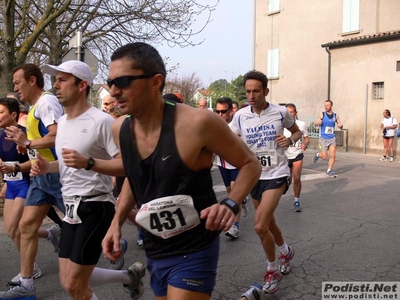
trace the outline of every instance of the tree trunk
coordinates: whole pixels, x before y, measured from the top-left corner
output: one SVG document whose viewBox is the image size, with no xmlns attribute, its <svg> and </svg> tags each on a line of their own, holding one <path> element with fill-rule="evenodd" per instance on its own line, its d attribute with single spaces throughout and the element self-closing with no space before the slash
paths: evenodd
<svg viewBox="0 0 400 300">
<path fill-rule="evenodd" d="M 14 28 L 15 6 L 12 1 L 3 0 L 3 18 L 4 34 L 4 38 L 2 41 L 4 51 L 3 52 L 4 57 L 3 62 L 0 66 L 0 94 L 3 95 L 7 94 L 9 92 L 13 91 L 12 75 L 12 71 L 15 66 L 14 45 Z"/>
</svg>

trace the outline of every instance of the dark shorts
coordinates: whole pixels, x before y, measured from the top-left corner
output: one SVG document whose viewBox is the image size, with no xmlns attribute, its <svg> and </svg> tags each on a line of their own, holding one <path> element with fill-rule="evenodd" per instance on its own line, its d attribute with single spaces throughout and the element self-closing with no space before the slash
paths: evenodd
<svg viewBox="0 0 400 300">
<path fill-rule="evenodd" d="M 237 169 L 227 169 L 220 166 L 219 167 L 219 168 L 225 187 L 231 186 L 231 182 L 236 180 L 239 170 Z"/>
<path fill-rule="evenodd" d="M 293 165 L 293 161 L 294 162 L 298 161 L 303 160 L 304 156 L 304 155 L 305 154 L 301 153 L 298 155 L 293 159 L 288 159 L 288 164 L 289 168 L 292 168 Z"/>
<path fill-rule="evenodd" d="M 78 209 L 78 214 L 83 223 L 79 224 L 70 224 L 64 221 L 61 234 L 59 258 L 68 258 L 75 263 L 82 265 L 95 265 L 97 263 L 102 251 L 101 243 L 112 221 L 115 211 L 115 207 L 113 203 L 109 202 L 81 202 Z"/>
<path fill-rule="evenodd" d="M 36 206 L 48 204 L 50 205 L 54 205 L 59 208 L 61 212 L 65 213 L 65 209 L 61 192 L 61 185 L 58 173 L 46 173 L 48 174 L 32 177 L 27 196 L 26 206 Z"/>
<path fill-rule="evenodd" d="M 268 190 L 278 189 L 284 185 L 286 184 L 286 187 L 283 193 L 284 194 L 286 193 L 290 185 L 289 179 L 288 175 L 284 177 L 268 180 L 259 180 L 253 188 L 250 193 L 250 194 L 254 200 L 261 201 L 262 196 L 263 192 L 267 191 Z"/>
<path fill-rule="evenodd" d="M 394 139 L 394 136 L 383 136 L 383 138 L 389 140 L 390 139 Z"/>
<path fill-rule="evenodd" d="M 150 283 L 156 297 L 165 297 L 167 294 L 167 289 L 168 285 L 182 289 L 201 292 L 211 295 L 216 283 L 216 272 L 218 263 L 220 242 L 219 237 L 206 248 L 202 250 L 184 255 L 179 255 L 156 259 L 147 258 L 147 268 L 151 276 Z"/>
<path fill-rule="evenodd" d="M 19 198 L 26 199 L 27 194 L 29 186 L 29 182 L 26 180 L 18 180 L 14 181 L 7 181 L 7 187 L 6 192 L 5 199 L 10 200 L 14 200 L 15 198 Z"/>
</svg>

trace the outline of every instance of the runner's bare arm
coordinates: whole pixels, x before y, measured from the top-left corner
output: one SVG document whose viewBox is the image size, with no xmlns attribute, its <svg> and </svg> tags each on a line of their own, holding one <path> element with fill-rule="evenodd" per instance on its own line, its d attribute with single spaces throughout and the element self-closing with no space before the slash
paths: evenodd
<svg viewBox="0 0 400 300">
<path fill-rule="evenodd" d="M 236 135 L 229 127 L 223 119 L 216 114 L 212 114 L 204 123 L 201 135 L 204 139 L 204 149 L 205 149 L 220 156 L 240 170 L 234 186 L 228 196 L 239 203 L 245 198 L 258 180 L 261 173 L 261 166 L 253 152 L 248 147 L 241 138 Z M 213 128 L 210 132 L 209 128 Z"/>
<path fill-rule="evenodd" d="M 118 205 L 113 219 L 111 224 L 104 238 L 102 243 L 103 253 L 105 257 L 113 261 L 119 257 L 121 248 L 120 247 L 121 232 L 121 228 L 129 214 L 135 206 L 136 202 L 132 193 L 129 182 L 126 177 L 118 200 Z"/>
<path fill-rule="evenodd" d="M 48 131 L 46 135 L 39 139 L 31 140 L 29 147 L 33 149 L 41 149 L 55 146 L 55 139 L 57 131 L 57 124 L 55 123 L 47 127 Z M 7 136 L 5 139 L 14 141 L 18 146 L 23 148 L 27 147 L 25 143 L 29 140 L 24 132 L 19 128 L 15 126 L 10 126 L 5 129 Z"/>
<path fill-rule="evenodd" d="M 339 129 L 342 129 L 343 127 L 343 125 L 340 121 L 340 119 L 338 115 L 336 115 L 336 122 L 338 126 Z"/>
<path fill-rule="evenodd" d="M 319 116 L 319 118 L 315 121 L 315 125 L 319 126 L 320 125 L 322 124 L 323 114 L 324 113 L 320 113 Z"/>
</svg>

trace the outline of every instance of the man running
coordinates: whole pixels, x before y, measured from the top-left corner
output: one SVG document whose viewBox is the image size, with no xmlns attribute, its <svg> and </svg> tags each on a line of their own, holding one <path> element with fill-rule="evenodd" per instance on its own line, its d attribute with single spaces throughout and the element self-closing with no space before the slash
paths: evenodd
<svg viewBox="0 0 400 300">
<path fill-rule="evenodd" d="M 131 299 L 138 299 L 144 291 L 139 291 L 140 281 L 146 271 L 142 265 L 135 264 L 126 271 L 120 271 L 95 268 L 101 253 L 101 242 L 107 230 L 114 215 L 115 199 L 112 192 L 113 188 L 112 177 L 124 174 L 119 151 L 113 140 L 111 130 L 114 118 L 89 105 L 88 98 L 94 75 L 88 65 L 83 62 L 75 60 L 69 60 L 58 66 L 44 65 L 45 72 L 56 77 L 54 85 L 58 99 L 65 109 L 66 114 L 60 118 L 56 140 L 57 161 L 48 162 L 40 156 L 32 167 L 31 175 L 59 172 L 62 185 L 62 194 L 66 211 L 60 245 L 59 262 L 61 284 L 74 300 L 84 299 L 97 300 L 96 295 L 91 291 L 91 286 L 113 282 L 120 282 L 126 285 L 131 295 Z M 126 248 L 115 253 L 116 257 L 122 255 Z"/>
<path fill-rule="evenodd" d="M 313 164 L 317 162 L 319 158 L 326 160 L 328 156 L 328 150 L 330 157 L 328 163 L 327 175 L 335 179 L 336 175 L 332 170 L 335 161 L 336 153 L 336 141 L 334 132 L 336 123 L 340 129 L 344 128 L 342 123 L 341 123 L 338 115 L 332 111 L 333 103 L 331 100 L 325 100 L 325 112 L 321 112 L 319 116 L 318 120 L 315 121 L 315 125 L 320 126 L 320 133 L 319 144 L 321 151 L 315 153 L 312 159 Z"/>
<path fill-rule="evenodd" d="M 290 262 L 294 255 L 294 249 L 288 246 L 284 240 L 280 229 L 275 221 L 274 212 L 279 203 L 281 196 L 287 191 L 289 184 L 288 180 L 290 173 L 286 157 L 284 153 L 285 148 L 297 142 L 301 137 L 301 132 L 290 114 L 285 107 L 275 105 L 267 102 L 265 98 L 269 92 L 267 85 L 268 79 L 263 73 L 254 70 L 244 74 L 244 82 L 247 99 L 250 105 L 238 111 L 229 125 L 234 132 L 239 135 L 256 156 L 262 168 L 262 173 L 257 183 L 251 191 L 254 205 L 256 209 L 254 224 L 254 228 L 260 239 L 267 257 L 267 271 L 264 279 L 265 283 L 263 287 L 266 293 L 275 293 L 278 289 L 283 274 L 288 274 L 291 269 Z M 277 245 L 280 256 L 281 265 L 278 269 L 275 253 L 275 244 Z M 287 138 L 283 135 L 284 127 L 291 131 L 291 137 Z"/>
<path fill-rule="evenodd" d="M 299 140 L 294 145 L 290 145 L 285 151 L 286 157 L 287 155 L 290 171 L 290 178 L 293 183 L 294 199 L 294 212 L 301 212 L 302 210 L 300 203 L 301 183 L 301 174 L 303 163 L 304 154 L 303 153 L 307 148 L 309 144 L 309 140 L 307 127 L 305 122 L 298 120 L 296 105 L 292 104 L 287 104 L 286 107 L 288 111 L 295 121 L 302 133 L 303 141 Z M 286 129 L 284 131 L 285 136 L 289 138 L 291 137 L 291 133 Z"/>
<path fill-rule="evenodd" d="M 118 119 L 113 125 L 114 138 L 120 149 L 127 177 L 120 194 L 118 208 L 109 230 L 103 241 L 103 253 L 110 259 L 114 258 L 113 250 L 118 252 L 122 225 L 136 203 L 140 207 L 135 220 L 143 227 L 144 248 L 147 256 L 147 268 L 150 273 L 150 284 L 157 299 L 192 299 L 205 300 L 210 299 L 215 285 L 219 253 L 219 235 L 222 230 L 228 231 L 239 211 L 239 205 L 258 179 L 261 168 L 255 156 L 246 146 L 229 128 L 222 118 L 207 110 L 201 110 L 163 100 L 162 94 L 166 78 L 166 70 L 162 58 L 155 48 L 147 44 L 138 42 L 126 45 L 116 50 L 112 56 L 107 82 L 112 96 L 116 98 L 123 114 L 128 114 L 128 117 Z M 214 153 L 221 156 L 240 170 L 236 182 L 227 198 L 218 203 L 214 192 L 210 170 Z"/>
<path fill-rule="evenodd" d="M 216 159 L 220 172 L 222 178 L 226 189 L 228 194 L 229 194 L 238 174 L 239 170 L 230 164 L 222 158 L 216 154 Z M 232 117 L 231 113 L 233 108 L 233 102 L 231 98 L 227 97 L 219 97 L 216 102 L 216 108 L 215 112 L 221 116 L 228 124 L 232 121 Z M 235 220 L 231 227 L 225 234 L 228 237 L 232 239 L 238 239 L 240 235 L 240 230 L 239 225 L 241 214 L 245 211 L 244 216 L 247 216 L 248 211 L 245 201 L 239 207 L 241 212 L 235 216 Z"/>
<path fill-rule="evenodd" d="M 31 106 L 27 120 L 27 131 L 26 135 L 18 126 L 10 126 L 5 129 L 8 140 L 14 141 L 22 152 L 27 152 L 32 162 L 37 158 L 38 153 L 48 161 L 53 161 L 57 159 L 54 147 L 58 120 L 63 114 L 63 110 L 56 97 L 50 93 L 44 91 L 44 80 L 43 75 L 39 67 L 33 64 L 25 64 L 14 68 L 13 74 L 14 91 L 18 93 L 21 101 L 28 102 Z M 51 206 L 55 205 L 64 213 L 64 207 L 61 195 L 61 185 L 59 179 L 59 174 L 50 173 L 32 178 L 28 191 L 23 214 L 19 226 L 21 236 L 20 247 L 21 269 L 15 286 L 7 292 L 0 292 L 0 297 L 8 299 L 20 299 L 20 297 L 33 297 L 37 294 L 32 280 L 42 273 L 34 262 L 38 249 L 38 230 Z M 59 230 L 54 234 L 59 235 Z M 12 283 L 17 279 L 13 278 Z"/>
</svg>

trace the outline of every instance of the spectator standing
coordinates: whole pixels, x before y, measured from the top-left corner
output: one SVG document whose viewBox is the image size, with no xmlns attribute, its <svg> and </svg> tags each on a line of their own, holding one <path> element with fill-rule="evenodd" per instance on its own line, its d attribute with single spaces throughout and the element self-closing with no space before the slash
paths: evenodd
<svg viewBox="0 0 400 300">
<path fill-rule="evenodd" d="M 108 94 L 103 98 L 102 102 L 103 108 L 102 108 L 105 112 L 110 113 L 110 110 L 114 108 L 116 106 L 116 102 L 114 98 L 109 94 Z"/>
<path fill-rule="evenodd" d="M 233 101 L 232 104 L 232 109 L 231 114 L 232 116 L 238 111 L 240 107 L 238 102 L 237 101 Z"/>
<path fill-rule="evenodd" d="M 198 108 L 203 109 L 207 109 L 207 100 L 203 98 L 202 98 L 198 100 Z"/>
<path fill-rule="evenodd" d="M 390 155 L 389 162 L 393 162 L 394 158 L 394 150 L 393 143 L 395 134 L 395 130 L 398 126 L 397 121 L 395 117 L 391 116 L 391 113 L 389 109 L 385 109 L 383 112 L 383 117 L 380 126 L 381 129 L 383 134 L 383 156 L 378 160 L 381 161 L 387 161 L 388 149 L 390 149 Z"/>
</svg>

